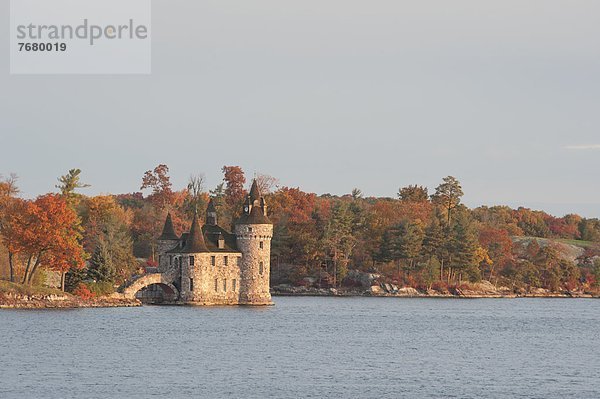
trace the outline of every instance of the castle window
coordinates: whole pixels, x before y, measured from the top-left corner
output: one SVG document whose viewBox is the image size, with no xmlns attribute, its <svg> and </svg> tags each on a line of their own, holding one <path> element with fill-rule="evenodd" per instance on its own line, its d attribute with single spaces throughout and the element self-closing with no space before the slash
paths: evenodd
<svg viewBox="0 0 600 399">
<path fill-rule="evenodd" d="M 190 266 L 194 266 L 194 260 L 195 262 L 194 256 L 190 256 L 189 258 L 189 262 Z"/>
<path fill-rule="evenodd" d="M 224 265 L 227 266 L 228 266 L 228 256 L 224 256 Z"/>
<path fill-rule="evenodd" d="M 216 265 L 216 258 L 215 256 L 211 256 L 211 265 L 214 266 Z"/>
<path fill-rule="evenodd" d="M 218 290 L 218 279 L 215 279 L 215 282 L 214 287 L 216 293 Z"/>
<path fill-rule="evenodd" d="M 260 241 L 259 246 L 260 249 L 263 249 L 264 248 L 264 244 L 263 241 Z"/>
<path fill-rule="evenodd" d="M 259 274 L 262 275 L 264 271 L 264 265 L 262 261 L 259 264 Z"/>
<path fill-rule="evenodd" d="M 223 291 L 226 292 L 227 290 L 227 281 L 225 278 L 223 281 Z"/>
<path fill-rule="evenodd" d="M 190 291 L 193 291 L 194 289 L 194 283 L 193 278 L 191 278 L 189 279 L 190 287 Z"/>
<path fill-rule="evenodd" d="M 233 279 L 232 284 L 232 288 L 234 292 L 237 290 L 237 280 L 235 279 Z"/>
<path fill-rule="evenodd" d="M 253 230 L 253 228 L 252 227 L 248 227 L 248 232 L 250 232 L 250 234 Z"/>
<path fill-rule="evenodd" d="M 173 256 L 171 255 L 169 255 L 169 265 L 171 266 L 173 263 Z"/>
</svg>

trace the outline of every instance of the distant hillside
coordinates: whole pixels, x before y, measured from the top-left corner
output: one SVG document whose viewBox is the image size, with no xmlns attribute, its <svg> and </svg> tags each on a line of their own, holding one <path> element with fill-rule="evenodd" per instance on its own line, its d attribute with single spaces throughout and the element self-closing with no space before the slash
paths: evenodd
<svg viewBox="0 0 600 399">
<path fill-rule="evenodd" d="M 571 261 L 577 264 L 580 257 L 585 253 L 587 249 L 596 249 L 600 252 L 600 243 L 579 240 L 565 239 L 554 239 L 534 237 L 522 237 L 516 236 L 512 238 L 515 245 L 515 250 L 518 255 L 523 255 L 528 245 L 535 239 L 541 247 L 545 247 L 551 245 L 557 249 L 563 259 Z"/>
</svg>

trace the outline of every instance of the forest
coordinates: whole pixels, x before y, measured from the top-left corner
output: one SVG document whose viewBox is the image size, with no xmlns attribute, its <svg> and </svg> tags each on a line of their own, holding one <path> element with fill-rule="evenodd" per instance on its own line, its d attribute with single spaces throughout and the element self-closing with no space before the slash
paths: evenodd
<svg viewBox="0 0 600 399">
<path fill-rule="evenodd" d="M 600 220 L 571 214 L 558 218 L 539 210 L 501 206 L 469 208 L 462 204 L 463 190 L 458 179 L 448 175 L 433 189 L 416 184 L 400 187 L 395 198 L 366 197 L 358 187 L 343 196 L 303 192 L 300 188 L 281 186 L 275 177 L 258 174 L 256 179 L 268 205 L 269 217 L 274 224 L 272 247 L 272 284 L 340 288 L 356 286 L 351 271 L 377 273 L 381 281 L 424 290 L 445 288 L 483 280 L 513 289 L 543 288 L 549 290 L 597 290 L 600 283 Z M 20 196 L 18 177 L 13 174 L 0 178 L 0 279 L 24 285 L 49 285 L 52 276 L 58 276 L 56 286 L 79 295 L 100 295 L 112 292 L 122 283 L 156 265 L 155 240 L 160 234 L 167 213 L 171 213 L 178 235 L 187 230 L 196 211 L 203 216 L 210 197 L 216 203 L 220 225 L 228 229 L 239 215 L 249 182 L 240 166 L 223 166 L 223 181 L 214 188 L 206 188 L 204 174 L 191 175 L 186 187 L 173 189 L 167 165 L 161 164 L 141 175 L 139 190 L 125 194 L 86 196 L 81 170 L 73 169 L 57 179 L 56 191 L 28 200 Z M 575 257 L 564 256 L 564 245 L 581 249 Z"/>
</svg>

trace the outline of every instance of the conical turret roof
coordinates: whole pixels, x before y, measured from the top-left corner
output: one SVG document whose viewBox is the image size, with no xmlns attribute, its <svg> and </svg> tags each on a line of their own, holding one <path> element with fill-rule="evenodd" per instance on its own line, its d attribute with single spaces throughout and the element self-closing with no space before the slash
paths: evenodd
<svg viewBox="0 0 600 399">
<path fill-rule="evenodd" d="M 250 200 L 253 201 L 259 200 L 261 196 L 256 179 L 254 179 L 251 188 L 249 196 L 250 196 Z"/>
<path fill-rule="evenodd" d="M 161 236 L 157 239 L 162 240 L 178 240 L 179 238 L 175 232 L 170 212 L 169 212 L 166 219 Z"/>
<path fill-rule="evenodd" d="M 236 222 L 236 224 L 272 224 L 269 218 L 264 214 L 262 209 L 258 206 L 253 206 L 251 211 L 249 215 L 243 214 Z"/>
<path fill-rule="evenodd" d="M 193 220 L 189 234 L 184 247 L 181 251 L 181 253 L 196 253 L 209 252 L 205 243 L 203 234 L 202 229 L 198 221 L 197 213 L 196 213 Z"/>
</svg>

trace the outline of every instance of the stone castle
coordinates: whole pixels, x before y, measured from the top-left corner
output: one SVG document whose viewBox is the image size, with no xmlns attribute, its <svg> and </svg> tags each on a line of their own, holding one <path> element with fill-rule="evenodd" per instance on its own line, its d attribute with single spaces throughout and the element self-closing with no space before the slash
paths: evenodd
<svg viewBox="0 0 600 399">
<path fill-rule="evenodd" d="M 267 215 L 267 206 L 264 199 L 260 193 L 255 180 L 243 206 L 242 215 L 234 224 L 234 231 L 230 232 L 218 225 L 217 213 L 213 201 L 209 202 L 204 225 L 200 225 L 197 214 L 195 215 L 189 232 L 179 237 L 175 232 L 170 213 L 166 219 L 162 233 L 158 240 L 158 272 L 147 274 L 136 280 L 125 289 L 125 294 L 134 295 L 142 289 L 152 285 L 159 285 L 171 297 L 170 302 L 197 305 L 271 305 L 270 284 L 270 254 L 273 226 Z"/>
</svg>

